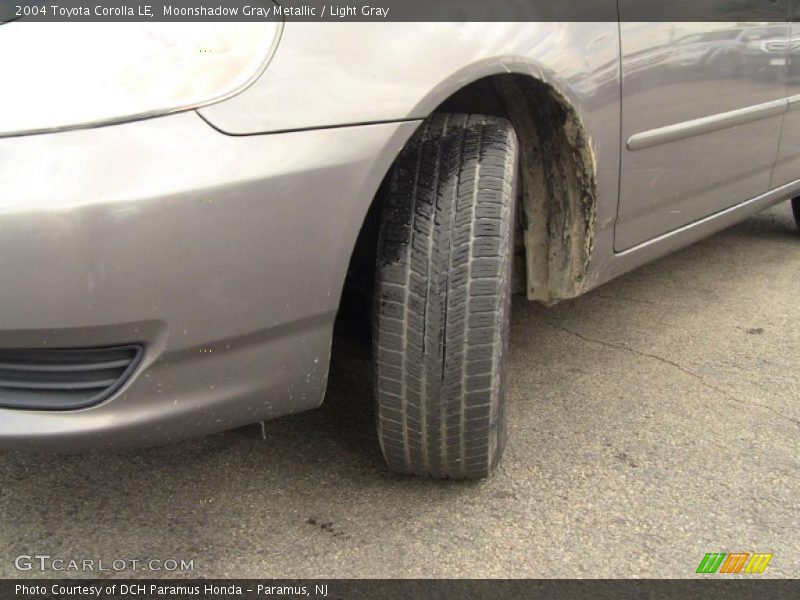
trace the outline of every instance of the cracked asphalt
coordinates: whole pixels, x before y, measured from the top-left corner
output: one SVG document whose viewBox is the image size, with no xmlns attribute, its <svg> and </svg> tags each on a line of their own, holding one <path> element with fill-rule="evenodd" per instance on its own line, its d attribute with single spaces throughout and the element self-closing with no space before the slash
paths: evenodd
<svg viewBox="0 0 800 600">
<path fill-rule="evenodd" d="M 104 559 L 149 558 L 194 560 L 195 570 L 179 576 L 253 577 L 691 577 L 705 552 L 770 552 L 775 555 L 763 577 L 800 576 L 800 386 L 797 381 L 800 352 L 800 240 L 785 204 L 698 244 L 620 278 L 579 299 L 547 309 L 521 301 L 514 304 L 509 449 L 498 473 L 486 482 L 467 483 L 421 481 L 389 474 L 383 467 L 373 431 L 368 356 L 350 344 L 337 348 L 328 397 L 321 410 L 267 423 L 263 442 L 257 426 L 165 447 L 118 454 L 53 456 L 14 452 L 0 453 L 0 577 L 59 574 L 15 571 L 13 557 L 41 552 L 55 557 Z"/>
</svg>

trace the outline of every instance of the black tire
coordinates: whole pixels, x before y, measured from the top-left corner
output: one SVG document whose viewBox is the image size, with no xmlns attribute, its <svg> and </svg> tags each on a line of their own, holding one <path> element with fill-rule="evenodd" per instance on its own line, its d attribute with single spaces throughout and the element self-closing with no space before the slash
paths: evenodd
<svg viewBox="0 0 800 600">
<path fill-rule="evenodd" d="M 480 478 L 489 475 L 502 457 L 506 439 L 505 395 L 507 371 L 517 165 L 517 140 L 512 126 L 504 119 L 480 115 L 436 114 L 427 120 L 399 156 L 385 185 L 378 247 L 373 342 L 378 437 L 386 462 L 393 471 L 437 478 Z"/>
<path fill-rule="evenodd" d="M 792 199 L 792 207 L 795 220 L 798 227 L 800 230 L 800 197 Z"/>
</svg>

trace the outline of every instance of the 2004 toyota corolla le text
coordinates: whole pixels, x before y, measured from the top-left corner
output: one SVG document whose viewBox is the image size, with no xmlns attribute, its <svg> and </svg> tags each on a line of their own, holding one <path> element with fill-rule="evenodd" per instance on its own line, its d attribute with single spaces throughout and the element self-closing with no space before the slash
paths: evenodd
<svg viewBox="0 0 800 600">
<path fill-rule="evenodd" d="M 506 437 L 505 415 L 510 299 L 515 290 L 545 304 L 576 297 L 612 278 L 800 193 L 800 85 L 793 72 L 797 32 L 778 3 L 764 3 L 768 23 L 627 23 L 620 3 L 622 23 L 223 23 L 7 24 L 2 27 L 0 55 L 19 57 L 3 68 L 8 85 L 0 115 L 0 447 L 77 450 L 154 444 L 223 430 L 316 407 L 323 401 L 336 317 L 370 315 L 378 434 L 385 460 L 394 471 L 446 478 L 485 477 L 501 459 Z M 69 35 L 57 54 L 40 51 L 48 44 Z"/>
</svg>

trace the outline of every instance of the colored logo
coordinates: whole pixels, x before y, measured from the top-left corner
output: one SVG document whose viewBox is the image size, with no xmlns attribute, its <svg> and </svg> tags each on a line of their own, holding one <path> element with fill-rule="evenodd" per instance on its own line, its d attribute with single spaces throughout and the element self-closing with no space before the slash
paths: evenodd
<svg viewBox="0 0 800 600">
<path fill-rule="evenodd" d="M 774 555 L 770 553 L 707 553 L 701 561 L 695 573 L 706 574 L 750 574 L 763 573 Z"/>
</svg>

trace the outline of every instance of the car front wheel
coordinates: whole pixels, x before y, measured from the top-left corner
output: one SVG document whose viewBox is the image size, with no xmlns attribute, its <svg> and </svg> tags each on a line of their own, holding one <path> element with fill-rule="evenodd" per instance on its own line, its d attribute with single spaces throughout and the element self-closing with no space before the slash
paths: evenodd
<svg viewBox="0 0 800 600">
<path fill-rule="evenodd" d="M 399 156 L 384 187 L 376 277 L 373 341 L 378 435 L 385 461 L 393 471 L 437 478 L 480 478 L 488 475 L 500 461 L 506 442 L 506 391 L 510 305 L 514 243 L 517 157 L 517 140 L 511 124 L 502 118 L 478 115 L 436 114 L 427 120 Z"/>
</svg>

